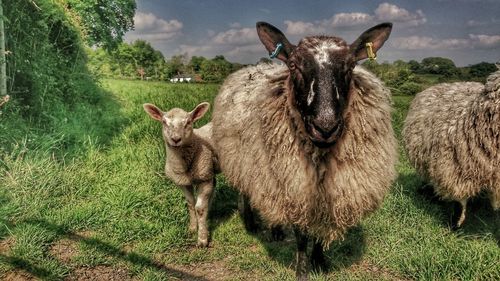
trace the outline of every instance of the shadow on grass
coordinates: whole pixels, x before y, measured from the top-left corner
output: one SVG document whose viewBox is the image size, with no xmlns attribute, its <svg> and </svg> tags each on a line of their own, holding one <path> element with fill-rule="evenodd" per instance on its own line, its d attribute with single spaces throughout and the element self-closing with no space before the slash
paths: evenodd
<svg viewBox="0 0 500 281">
<path fill-rule="evenodd" d="M 233 188 L 228 185 L 223 178 L 221 173 L 217 178 L 217 186 L 215 192 L 215 196 L 210 209 L 209 218 L 209 227 L 210 233 L 213 233 L 217 228 L 231 217 L 238 208 L 237 204 L 238 200 L 238 192 Z"/>
<path fill-rule="evenodd" d="M 434 218 L 437 222 L 443 226 L 451 229 L 461 212 L 460 204 L 456 202 L 442 200 L 435 195 L 433 187 L 425 182 L 415 173 L 405 175 L 399 175 L 398 180 L 404 187 L 403 191 L 411 200 L 414 206 L 423 210 Z M 492 235 L 496 241 L 500 246 L 500 211 L 494 211 L 492 208 L 488 198 L 483 194 L 469 200 L 467 207 L 466 219 L 462 227 L 457 230 L 457 233 L 461 234 L 465 237 L 475 238 L 480 237 L 487 237 Z"/>
<path fill-rule="evenodd" d="M 327 264 L 323 272 L 326 273 L 346 268 L 360 261 L 366 249 L 366 241 L 364 232 L 362 226 L 356 226 L 349 230 L 342 241 L 334 241 L 329 247 L 329 249 L 324 252 Z M 270 240 L 269 235 L 257 234 L 257 236 L 262 242 L 271 258 L 277 261 L 284 266 L 295 266 L 296 260 L 296 243 L 295 236 L 292 231 L 287 231 L 286 239 L 280 242 L 278 241 L 274 242 Z M 310 241 L 308 252 L 310 256 L 312 246 Z"/>
<path fill-rule="evenodd" d="M 193 275 L 183 271 L 171 268 L 157 261 L 137 253 L 119 248 L 95 238 L 82 236 L 59 225 L 48 222 L 44 220 L 27 220 L 22 222 L 23 223 L 34 225 L 45 229 L 56 234 L 60 238 L 64 238 L 69 239 L 75 242 L 83 243 L 92 248 L 104 254 L 132 264 L 141 267 L 157 270 L 166 274 L 170 277 L 174 277 L 183 280 L 187 280 L 204 281 L 209 279 Z M 20 258 L 0 254 L 0 260 L 11 265 L 17 269 L 23 270 L 37 277 L 44 279 L 49 277 L 53 277 L 53 274 L 49 271 L 39 267 L 30 262 Z"/>
<path fill-rule="evenodd" d="M 350 228 L 345 235 L 343 240 L 335 241 L 329 245 L 329 249 L 324 252 L 326 260 L 326 267 L 321 271 L 327 273 L 345 268 L 360 261 L 366 249 L 366 240 L 364 231 L 361 225 Z M 286 238 L 282 241 L 273 241 L 272 234 L 270 229 L 263 226 L 262 222 L 258 220 L 259 230 L 255 233 L 247 232 L 251 235 L 255 236 L 262 244 L 266 250 L 270 258 L 277 261 L 282 265 L 286 267 L 293 266 L 295 269 L 296 259 L 296 254 L 297 246 L 294 232 L 290 229 L 284 230 Z M 313 242 L 311 238 L 308 247 L 308 258 L 311 255 Z M 316 270 L 310 265 L 311 271 Z"/>
</svg>

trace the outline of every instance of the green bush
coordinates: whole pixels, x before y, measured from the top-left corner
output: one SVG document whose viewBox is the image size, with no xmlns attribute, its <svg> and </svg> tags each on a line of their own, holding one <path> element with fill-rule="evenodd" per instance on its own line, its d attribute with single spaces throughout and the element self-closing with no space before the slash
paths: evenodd
<svg viewBox="0 0 500 281">
<path fill-rule="evenodd" d="M 422 91 L 422 85 L 414 82 L 409 81 L 411 82 L 406 82 L 400 85 L 398 89 L 401 94 L 408 95 L 415 95 L 421 91 Z"/>
</svg>

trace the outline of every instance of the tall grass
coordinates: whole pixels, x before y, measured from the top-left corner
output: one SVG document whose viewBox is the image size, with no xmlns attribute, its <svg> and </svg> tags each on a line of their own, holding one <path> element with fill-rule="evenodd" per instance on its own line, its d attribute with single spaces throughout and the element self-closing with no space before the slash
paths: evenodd
<svg viewBox="0 0 500 281">
<path fill-rule="evenodd" d="M 83 103 L 58 114 L 67 118 L 51 131 L 13 131 L 3 138 L 10 142 L 0 156 L 0 277 L 19 271 L 44 279 L 57 280 L 73 275 L 81 268 L 88 270 L 101 266 L 124 269 L 128 274 L 144 280 L 161 280 L 198 278 L 202 275 L 213 280 L 293 280 L 294 244 L 291 234 L 285 242 L 270 242 L 267 233 L 252 235 L 246 233 L 236 210 L 236 194 L 219 175 L 214 205 L 211 212 L 212 246 L 208 249 L 195 249 L 195 238 L 187 232 L 188 217 L 184 199 L 179 189 L 162 176 L 165 155 L 160 126 L 143 112 L 142 103 L 153 103 L 164 109 L 175 107 L 190 109 L 202 101 L 213 101 L 219 85 L 171 84 L 147 82 L 106 80 L 101 83 L 110 96 L 93 106 Z M 479 205 L 468 218 L 464 228 L 454 233 L 448 227 L 450 205 L 431 200 L 419 194 L 418 190 L 422 184 L 401 149 L 398 180 L 393 186 L 381 209 L 350 231 L 345 240 L 334 243 L 328 252 L 329 270 L 323 273 L 313 273 L 312 280 L 391 280 L 404 279 L 427 280 L 500 280 L 499 223 L 487 205 Z M 398 137 L 411 97 L 394 97 L 394 124 Z M 53 247 L 70 244 L 62 251 L 71 256 L 63 260 Z M 0 123 L 13 129 L 16 120 L 0 119 Z M 208 115 L 195 125 L 204 125 L 210 119 Z"/>
</svg>

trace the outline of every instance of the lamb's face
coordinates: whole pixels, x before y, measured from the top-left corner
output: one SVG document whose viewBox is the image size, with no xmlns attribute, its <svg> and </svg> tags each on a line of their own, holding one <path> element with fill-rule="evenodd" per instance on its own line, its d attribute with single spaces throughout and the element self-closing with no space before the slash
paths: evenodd
<svg viewBox="0 0 500 281">
<path fill-rule="evenodd" d="M 193 123 L 203 117 L 208 110 L 210 105 L 206 101 L 198 105 L 190 113 L 178 108 L 174 108 L 167 112 L 164 112 L 153 104 L 144 104 L 143 106 L 145 111 L 154 119 L 161 122 L 163 127 L 162 132 L 166 144 L 171 147 L 179 147 L 190 143 L 193 133 Z"/>
<path fill-rule="evenodd" d="M 175 108 L 163 114 L 162 120 L 163 130 L 162 130 L 164 138 L 168 145 L 175 147 L 184 145 L 190 141 L 193 130 L 193 121 L 189 113 L 179 108 Z"/>
<path fill-rule="evenodd" d="M 345 41 L 339 38 L 322 36 L 320 37 L 308 37 L 303 39 L 291 54 L 287 64 L 289 68 L 294 89 L 292 93 L 296 108 L 300 113 L 310 139 L 317 145 L 322 147 L 333 145 L 340 137 L 345 129 L 344 114 L 348 105 L 349 93 L 352 72 L 356 62 L 351 54 L 349 47 Z"/>
<path fill-rule="evenodd" d="M 287 93 L 293 99 L 293 104 L 300 114 L 308 135 L 312 142 L 319 147 L 329 147 L 336 144 L 345 129 L 344 115 L 348 109 L 352 73 L 357 61 L 364 59 L 379 49 L 389 36 L 392 28 L 392 23 L 383 23 L 369 29 L 362 34 L 350 45 L 340 38 L 327 36 L 316 36 L 303 38 L 297 46 L 290 43 L 282 32 L 275 27 L 267 23 L 259 22 L 256 27 L 260 39 L 271 55 L 281 60 L 288 66 L 290 73 L 291 91 Z"/>
</svg>

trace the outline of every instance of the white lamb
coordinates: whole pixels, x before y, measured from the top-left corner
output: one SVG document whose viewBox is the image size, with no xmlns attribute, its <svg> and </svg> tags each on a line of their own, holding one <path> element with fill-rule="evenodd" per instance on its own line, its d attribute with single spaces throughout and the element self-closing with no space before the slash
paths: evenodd
<svg viewBox="0 0 500 281">
<path fill-rule="evenodd" d="M 193 129 L 193 123 L 203 117 L 210 107 L 209 103 L 203 102 L 190 112 L 177 108 L 164 112 L 154 105 L 147 103 L 143 105 L 145 111 L 154 119 L 161 122 L 163 127 L 163 136 L 165 143 L 167 158 L 166 156 L 165 172 L 166 176 L 181 188 L 187 201 L 190 218 L 189 230 L 193 232 L 198 231 L 198 240 L 197 245 L 201 247 L 208 247 L 209 234 L 207 222 L 207 218 L 210 204 L 212 200 L 215 183 L 215 175 L 219 172 L 218 164 L 211 140 L 211 135 L 212 125 L 210 123 L 198 129 Z M 197 192 L 195 204 L 195 186 Z"/>
</svg>

